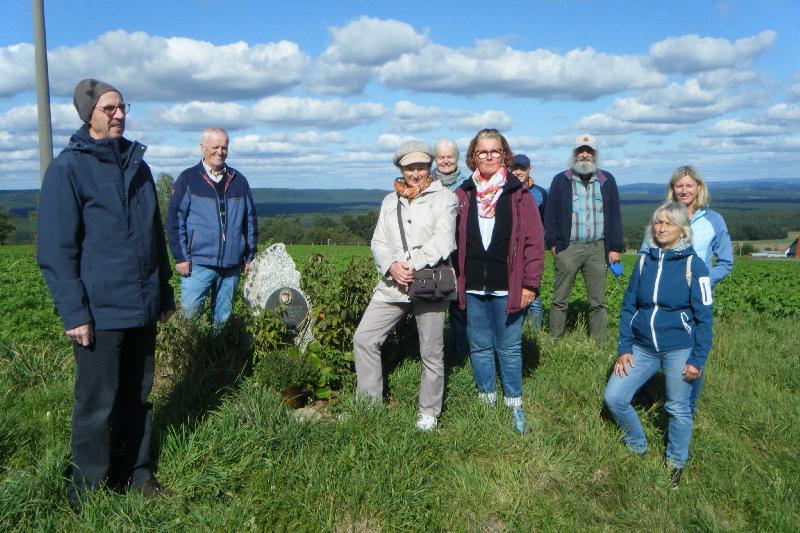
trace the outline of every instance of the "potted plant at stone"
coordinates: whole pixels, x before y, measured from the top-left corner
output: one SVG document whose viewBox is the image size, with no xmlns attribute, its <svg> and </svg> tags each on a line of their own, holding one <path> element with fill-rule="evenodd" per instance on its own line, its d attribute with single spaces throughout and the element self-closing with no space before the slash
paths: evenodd
<svg viewBox="0 0 800 533">
<path fill-rule="evenodd" d="M 260 383 L 281 394 L 292 408 L 302 407 L 316 380 L 314 368 L 296 346 L 282 350 L 276 350 L 264 353 L 258 354 L 257 362 L 254 370 L 254 377 Z"/>
</svg>

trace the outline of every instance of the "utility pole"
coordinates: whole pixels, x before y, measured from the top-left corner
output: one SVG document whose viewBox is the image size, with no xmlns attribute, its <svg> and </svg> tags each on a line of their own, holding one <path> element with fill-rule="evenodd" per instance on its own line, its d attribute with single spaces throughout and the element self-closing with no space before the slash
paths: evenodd
<svg viewBox="0 0 800 533">
<path fill-rule="evenodd" d="M 40 184 L 43 179 L 45 172 L 53 157 L 53 148 L 50 104 L 49 83 L 43 0 L 32 0 L 33 8 L 33 19 L 37 97 L 38 132 L 40 159 Z"/>
</svg>

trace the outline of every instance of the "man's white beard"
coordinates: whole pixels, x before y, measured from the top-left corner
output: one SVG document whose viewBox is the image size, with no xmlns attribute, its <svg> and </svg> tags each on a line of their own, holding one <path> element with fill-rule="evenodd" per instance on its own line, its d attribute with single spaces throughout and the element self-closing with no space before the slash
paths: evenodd
<svg viewBox="0 0 800 533">
<path fill-rule="evenodd" d="M 591 175 L 595 173 L 596 169 L 596 165 L 593 161 L 579 160 L 575 160 L 572 166 L 572 170 L 576 173 L 580 175 Z"/>
</svg>

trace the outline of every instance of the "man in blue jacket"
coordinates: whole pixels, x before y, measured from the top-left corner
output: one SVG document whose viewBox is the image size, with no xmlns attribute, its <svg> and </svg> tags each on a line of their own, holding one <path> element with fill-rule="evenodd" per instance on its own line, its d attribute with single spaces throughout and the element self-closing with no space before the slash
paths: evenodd
<svg viewBox="0 0 800 533">
<path fill-rule="evenodd" d="M 229 141 L 229 135 L 222 128 L 207 128 L 202 135 L 201 150 L 203 157 L 200 163 L 183 171 L 178 178 L 168 208 L 168 228 L 170 249 L 176 262 L 176 269 L 182 277 L 181 286 L 181 302 L 184 315 L 192 316 L 210 293 L 214 303 L 213 318 L 217 326 L 225 323 L 231 314 L 233 297 L 242 269 L 246 272 L 256 253 L 258 230 L 255 206 L 247 180 L 241 173 L 226 164 Z"/>
<path fill-rule="evenodd" d="M 607 332 L 607 314 L 605 304 L 605 294 L 607 265 L 618 262 L 623 248 L 623 237 L 618 188 L 612 174 L 597 167 L 597 142 L 594 136 L 582 133 L 577 139 L 573 148 L 571 168 L 553 177 L 545 210 L 545 246 L 554 254 L 555 278 L 553 297 L 550 311 L 549 332 L 551 336 L 561 336 L 564 331 L 570 294 L 578 271 L 583 273 L 589 305 L 589 334 L 595 340 L 601 343 L 605 340 Z"/>
<path fill-rule="evenodd" d="M 167 320 L 176 307 L 169 281 L 171 274 L 154 182 L 149 168 L 142 158 L 147 147 L 123 137 L 128 107 L 119 91 L 108 83 L 87 78 L 76 85 L 73 102 L 84 124 L 71 138 L 69 144 L 48 167 L 42 184 L 38 218 L 37 260 L 73 348 L 77 367 L 71 441 L 72 463 L 68 469 L 67 490 L 71 506 L 79 512 L 83 495 L 105 482 L 114 487 L 137 489 L 149 498 L 172 493 L 155 480 L 150 452 L 152 406 L 147 400 L 153 383 L 156 322 Z"/>
<path fill-rule="evenodd" d="M 540 217 L 544 224 L 544 215 L 546 207 L 548 193 L 544 188 L 539 185 L 535 184 L 534 179 L 531 174 L 532 169 L 530 159 L 526 154 L 514 154 L 512 161 L 511 171 L 530 192 L 539 211 Z M 528 316 L 532 319 L 535 329 L 540 329 L 542 321 L 542 316 L 543 308 L 540 294 L 537 293 L 536 297 L 531 303 L 528 308 Z"/>
</svg>

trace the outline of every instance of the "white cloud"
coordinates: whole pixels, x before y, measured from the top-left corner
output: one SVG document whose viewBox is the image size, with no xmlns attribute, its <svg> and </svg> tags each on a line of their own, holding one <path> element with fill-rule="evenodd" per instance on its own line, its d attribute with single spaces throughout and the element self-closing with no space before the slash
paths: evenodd
<svg viewBox="0 0 800 533">
<path fill-rule="evenodd" d="M 655 66 L 663 72 L 675 72 L 687 74 L 723 68 L 732 68 L 746 66 L 757 56 L 772 46 L 777 37 L 777 32 L 769 30 L 750 37 L 739 39 L 733 42 L 723 38 L 701 37 L 697 35 L 688 35 L 667 38 L 650 46 L 650 55 Z"/>
<path fill-rule="evenodd" d="M 375 69 L 372 67 L 350 64 L 321 62 L 317 64 L 317 69 L 307 82 L 303 83 L 303 89 L 312 94 L 349 95 L 361 93 L 369 81 L 373 78 Z"/>
<path fill-rule="evenodd" d="M 250 45 L 242 41 L 224 45 L 215 45 L 210 42 L 188 38 L 151 36 L 143 32 L 128 33 L 122 29 L 103 34 L 89 42 L 72 47 L 57 47 L 48 53 L 51 89 L 54 95 L 71 96 L 75 85 L 81 78 L 92 77 L 102 79 L 117 87 L 130 101 L 153 100 L 185 100 L 188 95 L 199 100 L 250 98 L 273 94 L 299 84 L 310 61 L 294 42 L 284 41 Z M 34 89 L 33 62 L 33 47 L 29 45 L 13 45 L 0 49 L 0 64 L 5 74 L 0 82 L 0 97 Z"/>
<path fill-rule="evenodd" d="M 279 96 L 273 96 L 261 100 L 254 105 L 251 110 L 253 119 L 257 122 L 284 127 L 306 127 L 310 126 L 326 129 L 343 129 L 373 122 L 383 117 L 387 110 L 383 104 L 366 102 L 352 103 L 337 99 L 325 100 L 306 98 Z"/>
<path fill-rule="evenodd" d="M 375 68 L 406 53 L 414 52 L 427 42 L 427 35 L 418 32 L 411 26 L 405 22 L 364 17 L 360 17 L 344 26 L 329 28 L 332 42 L 321 55 L 317 61 L 316 70 L 304 87 L 309 93 L 346 95 L 360 93 L 375 74 Z"/>
<path fill-rule="evenodd" d="M 8 97 L 24 91 L 33 90 L 35 86 L 34 57 L 34 46 L 27 43 L 20 43 L 0 48 L 0 72 L 5 73 L 0 79 L 0 97 Z"/>
<path fill-rule="evenodd" d="M 764 113 L 744 119 L 739 118 L 720 120 L 708 131 L 703 132 L 703 136 L 712 137 L 756 137 L 792 134 L 800 127 L 800 106 L 789 103 L 779 103 L 768 108 Z"/>
<path fill-rule="evenodd" d="M 756 124 L 738 119 L 724 119 L 716 123 L 711 130 L 713 136 L 731 137 L 744 136 L 751 136 L 774 135 L 782 132 L 783 128 L 775 125 L 763 124 Z"/>
<path fill-rule="evenodd" d="M 273 132 L 266 135 L 265 138 L 275 141 L 283 141 L 305 145 L 317 145 L 338 144 L 345 143 L 346 139 L 341 133 L 334 131 L 322 132 L 312 131 L 290 133 L 282 132 Z"/>
<path fill-rule="evenodd" d="M 385 20 L 367 17 L 361 17 L 341 28 L 336 27 L 330 28 L 333 42 L 321 56 L 325 60 L 369 66 L 379 66 L 404 54 L 416 51 L 427 41 L 427 35 L 418 33 L 410 24 L 396 20 Z"/>
<path fill-rule="evenodd" d="M 577 124 L 578 128 L 605 133 L 621 133 L 637 131 L 653 133 L 670 133 L 711 118 L 718 117 L 735 110 L 758 105 L 760 101 L 760 92 L 739 87 L 730 87 L 724 86 L 706 87 L 696 78 L 692 78 L 682 83 L 672 83 L 663 88 L 643 91 L 635 95 L 614 99 L 614 106 L 605 112 L 593 114 L 582 119 Z"/>
<path fill-rule="evenodd" d="M 252 125 L 252 118 L 245 106 L 229 102 L 204 102 L 195 101 L 184 104 L 179 104 L 155 110 L 146 120 L 147 126 L 154 129 L 166 126 L 181 130 L 201 130 L 212 125 L 222 127 L 231 131 L 246 128 Z"/>
<path fill-rule="evenodd" d="M 259 125 L 269 125 L 287 128 L 317 127 L 325 129 L 344 129 L 379 120 L 386 112 L 386 108 L 381 104 L 365 102 L 357 103 L 350 103 L 337 99 L 325 100 L 283 96 L 274 96 L 259 100 L 250 107 L 235 103 L 203 102 L 192 102 L 158 110 L 150 115 L 147 122 L 149 128 L 168 126 L 181 130 L 199 130 L 212 125 L 218 125 L 232 131 L 244 129 Z"/>
<path fill-rule="evenodd" d="M 442 128 L 448 128 L 454 130 L 475 130 L 486 127 L 493 127 L 503 130 L 511 128 L 512 120 L 505 112 L 496 110 L 488 110 L 480 113 L 459 109 L 444 109 L 433 106 L 421 106 L 407 100 L 401 100 L 395 104 L 394 113 L 394 129 L 404 131 L 430 131 Z"/>
<path fill-rule="evenodd" d="M 381 134 L 378 139 L 377 144 L 379 147 L 391 150 L 395 150 L 403 143 L 410 140 L 415 140 L 416 137 L 409 135 L 402 136 L 394 134 Z"/>
<path fill-rule="evenodd" d="M 379 67 L 379 79 L 385 85 L 391 88 L 459 94 L 482 94 L 491 93 L 549 99 L 566 99 L 589 100 L 604 95 L 635 88 L 653 87 L 663 84 L 666 78 L 649 67 L 645 58 L 640 56 L 617 56 L 595 51 L 591 48 L 575 49 L 562 55 L 549 50 L 518 51 L 513 49 L 500 40 L 478 40 L 473 48 L 455 49 L 429 43 L 416 53 L 408 53 Z"/>
<path fill-rule="evenodd" d="M 28 104 L 11 108 L 0 116 L 0 131 L 25 132 L 36 132 L 38 112 L 36 104 Z M 82 124 L 73 105 L 71 104 L 51 104 L 51 127 L 55 133 L 70 134 L 77 130 Z"/>
</svg>

